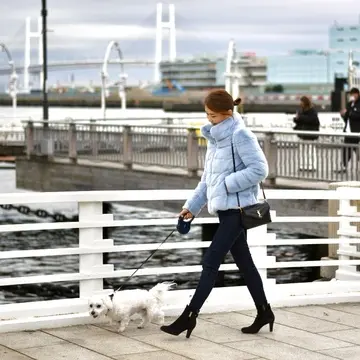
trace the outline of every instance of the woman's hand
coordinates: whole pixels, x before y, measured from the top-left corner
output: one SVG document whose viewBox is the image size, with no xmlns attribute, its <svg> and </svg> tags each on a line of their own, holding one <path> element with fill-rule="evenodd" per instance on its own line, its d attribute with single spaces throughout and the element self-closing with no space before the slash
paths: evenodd
<svg viewBox="0 0 360 360">
<path fill-rule="evenodd" d="M 187 209 L 183 209 L 178 215 L 178 217 L 181 217 L 187 220 L 189 220 L 193 218 L 194 217 L 192 213 Z"/>
</svg>

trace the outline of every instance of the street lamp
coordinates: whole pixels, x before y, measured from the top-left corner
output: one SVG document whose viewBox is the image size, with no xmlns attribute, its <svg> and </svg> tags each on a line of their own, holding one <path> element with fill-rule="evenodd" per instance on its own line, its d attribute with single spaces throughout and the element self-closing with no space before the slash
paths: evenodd
<svg viewBox="0 0 360 360">
<path fill-rule="evenodd" d="M 42 50 L 43 56 L 43 109 L 43 113 L 44 127 L 48 127 L 49 111 L 48 101 L 47 84 L 47 7 L 46 0 L 42 0 L 42 7 L 41 11 L 42 21 L 42 40 L 43 52 Z"/>
<path fill-rule="evenodd" d="M 101 110 L 103 115 L 103 119 L 107 118 L 106 117 L 106 99 L 108 96 L 107 81 L 109 76 L 107 70 L 111 49 L 115 48 L 118 54 L 120 66 L 120 79 L 118 82 L 118 93 L 121 100 L 121 104 L 122 110 L 126 110 L 126 85 L 127 75 L 125 72 L 123 61 L 123 54 L 119 46 L 118 42 L 114 41 L 110 41 L 106 49 L 103 63 L 101 73 Z"/>
<path fill-rule="evenodd" d="M 11 72 L 9 84 L 9 93 L 12 98 L 13 111 L 13 115 L 15 116 L 17 104 L 17 81 L 18 77 L 16 73 L 16 70 L 14 62 L 10 53 L 10 52 L 5 44 L 1 43 L 0 42 L 0 47 L 2 51 L 6 53 L 8 58 L 8 62 L 11 68 Z"/>
</svg>

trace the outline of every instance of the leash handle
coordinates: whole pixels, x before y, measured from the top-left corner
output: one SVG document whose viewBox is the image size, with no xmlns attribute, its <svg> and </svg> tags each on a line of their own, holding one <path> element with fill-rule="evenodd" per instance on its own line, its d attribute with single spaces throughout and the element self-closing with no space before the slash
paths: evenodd
<svg viewBox="0 0 360 360">
<path fill-rule="evenodd" d="M 180 219 L 185 222 L 190 223 L 195 219 L 195 216 L 193 216 L 189 219 L 185 219 L 183 215 L 179 216 L 179 218 Z"/>
<path fill-rule="evenodd" d="M 179 216 L 178 221 L 177 227 L 176 228 L 179 233 L 183 235 L 187 234 L 190 230 L 192 221 L 193 221 L 195 217 L 193 216 L 189 219 L 185 219 L 184 216 Z"/>
</svg>

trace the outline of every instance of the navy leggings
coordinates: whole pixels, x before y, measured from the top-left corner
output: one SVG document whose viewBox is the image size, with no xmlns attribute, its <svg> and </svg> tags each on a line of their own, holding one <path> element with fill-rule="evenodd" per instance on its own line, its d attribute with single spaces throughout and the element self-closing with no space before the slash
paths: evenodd
<svg viewBox="0 0 360 360">
<path fill-rule="evenodd" d="M 210 294 L 214 286 L 219 268 L 224 257 L 230 251 L 239 270 L 243 273 L 245 282 L 256 306 L 267 305 L 267 301 L 261 277 L 253 261 L 247 242 L 247 234 L 242 225 L 239 210 L 218 211 L 219 221 L 219 226 L 215 234 L 211 243 L 204 256 L 202 263 L 203 268 L 198 285 L 189 305 L 190 309 L 194 311 L 199 311 Z"/>
</svg>

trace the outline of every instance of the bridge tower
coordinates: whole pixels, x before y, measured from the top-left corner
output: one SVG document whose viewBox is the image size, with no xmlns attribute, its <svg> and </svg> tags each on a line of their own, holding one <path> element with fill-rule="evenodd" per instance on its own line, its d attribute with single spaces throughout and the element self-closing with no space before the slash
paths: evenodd
<svg viewBox="0 0 360 360">
<path fill-rule="evenodd" d="M 169 61 L 175 61 L 176 57 L 176 39 L 175 16 L 175 4 L 169 4 L 169 8 L 168 21 L 163 21 L 163 6 L 162 2 L 157 4 L 156 19 L 156 37 L 155 56 L 155 60 L 154 79 L 155 83 L 159 83 L 161 79 L 160 72 L 160 64 L 162 60 L 162 54 L 163 30 L 169 30 Z"/>
<path fill-rule="evenodd" d="M 30 90 L 30 79 L 29 68 L 31 64 L 31 39 L 33 38 L 38 40 L 38 57 L 39 65 L 42 65 L 43 58 L 42 49 L 42 28 L 41 17 L 38 17 L 37 31 L 33 32 L 31 30 L 31 18 L 27 17 L 25 21 L 25 40 L 24 63 L 24 90 L 28 93 Z M 43 81 L 43 74 L 42 69 L 39 75 L 40 77 L 40 87 Z"/>
</svg>

